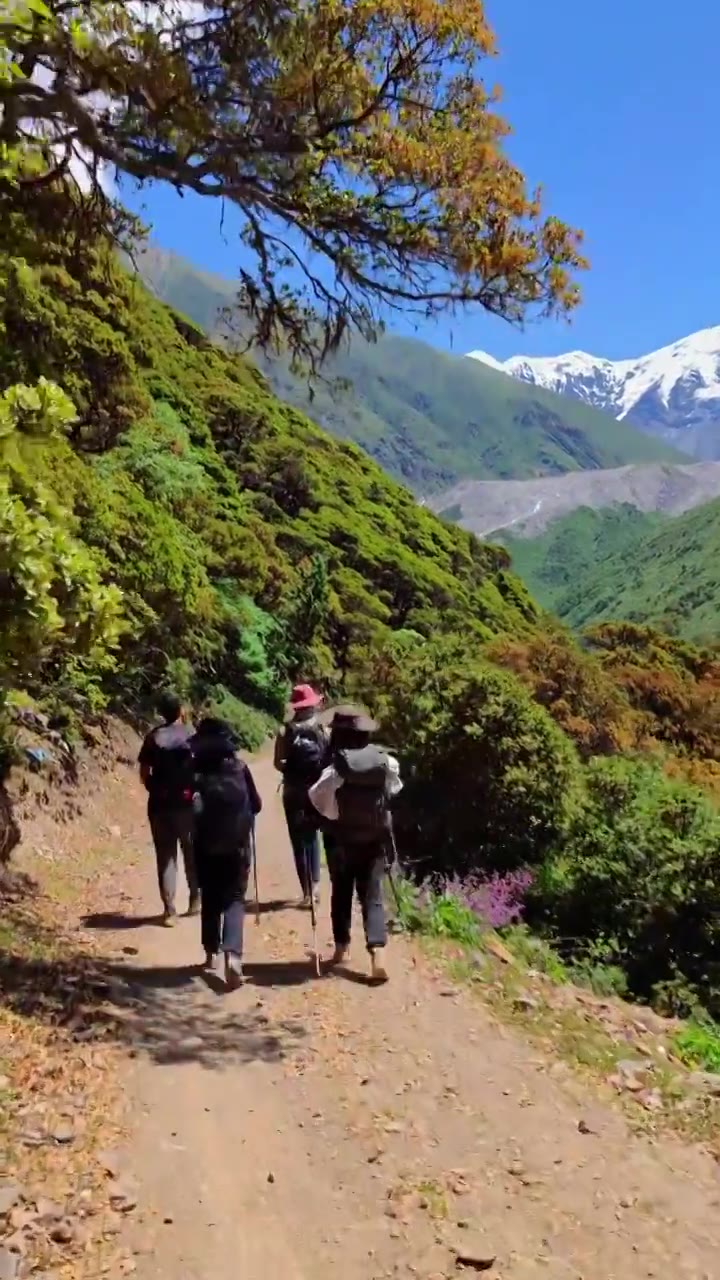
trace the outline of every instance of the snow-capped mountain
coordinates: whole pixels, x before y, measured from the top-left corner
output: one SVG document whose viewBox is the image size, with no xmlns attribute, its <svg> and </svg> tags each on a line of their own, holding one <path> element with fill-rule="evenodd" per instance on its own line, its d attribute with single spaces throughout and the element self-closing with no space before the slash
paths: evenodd
<svg viewBox="0 0 720 1280">
<path fill-rule="evenodd" d="M 611 361 L 578 351 L 555 357 L 532 358 L 517 355 L 502 363 L 482 351 L 469 352 L 469 356 L 518 379 L 585 402 L 629 422 L 650 434 L 660 436 L 686 453 L 701 459 L 720 459 L 720 325 L 698 332 L 669 346 L 636 359 Z"/>
</svg>

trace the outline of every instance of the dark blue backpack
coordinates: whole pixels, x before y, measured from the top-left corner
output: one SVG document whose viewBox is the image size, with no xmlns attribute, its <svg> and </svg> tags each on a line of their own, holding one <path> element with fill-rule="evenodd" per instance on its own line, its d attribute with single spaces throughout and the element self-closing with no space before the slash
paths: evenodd
<svg viewBox="0 0 720 1280">
<path fill-rule="evenodd" d="M 328 756 L 328 740 L 324 729 L 317 723 L 308 724 L 298 720 L 287 725 L 285 731 L 285 760 L 283 772 L 283 780 L 288 786 L 307 789 L 318 780 L 327 762 Z"/>
<path fill-rule="evenodd" d="M 225 760 L 218 763 L 216 768 L 198 774 L 196 782 L 195 819 L 195 838 L 200 855 L 219 856 L 237 854 L 246 846 L 253 826 L 254 816 L 247 787 L 244 766 L 238 760 Z"/>
</svg>

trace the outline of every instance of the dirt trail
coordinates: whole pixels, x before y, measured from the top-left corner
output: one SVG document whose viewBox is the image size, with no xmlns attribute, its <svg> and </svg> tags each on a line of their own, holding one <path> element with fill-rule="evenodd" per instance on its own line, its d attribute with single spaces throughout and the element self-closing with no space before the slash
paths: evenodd
<svg viewBox="0 0 720 1280">
<path fill-rule="evenodd" d="M 698 1152 L 667 1140 L 654 1145 L 628 1134 L 622 1116 L 601 1106 L 579 1083 L 557 1077 L 557 1069 L 518 1035 L 498 1025 L 477 999 L 453 989 L 403 942 L 392 941 L 392 982 L 383 989 L 369 989 L 359 976 L 366 968 L 359 932 L 355 939 L 356 971 L 315 980 L 305 951 L 310 939 L 310 918 L 278 903 L 297 894 L 272 768 L 264 762 L 256 770 L 266 804 L 257 832 L 264 911 L 260 928 L 249 917 L 245 942 L 249 986 L 229 995 L 201 974 L 197 921 L 184 920 L 171 932 L 146 921 L 157 910 L 151 860 L 141 858 L 111 908 L 128 917 L 108 941 L 126 952 L 122 975 L 137 1003 L 132 1014 L 134 1061 L 128 1083 L 133 1130 L 129 1161 L 141 1188 L 133 1242 L 140 1280 L 373 1280 L 392 1276 L 430 1278 L 457 1275 L 456 1249 L 497 1264 L 488 1274 L 510 1280 L 627 1280 L 628 1276 L 707 1280 L 720 1274 L 719 1184 L 716 1164 Z M 139 801 L 117 816 L 127 833 L 147 841 Z M 329 942 L 327 903 L 322 903 L 320 933 L 323 945 Z"/>
</svg>

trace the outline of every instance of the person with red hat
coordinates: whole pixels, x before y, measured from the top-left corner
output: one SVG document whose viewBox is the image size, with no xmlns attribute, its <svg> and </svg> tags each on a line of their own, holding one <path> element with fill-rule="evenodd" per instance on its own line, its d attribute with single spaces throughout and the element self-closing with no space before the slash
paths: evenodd
<svg viewBox="0 0 720 1280">
<path fill-rule="evenodd" d="M 326 764 L 330 739 L 317 717 L 324 698 L 308 684 L 299 684 L 292 690 L 289 709 L 291 716 L 283 731 L 276 738 L 274 758 L 275 767 L 282 775 L 282 796 L 287 825 L 302 895 L 301 906 L 307 908 L 319 900 L 320 866 L 319 820 L 315 810 L 308 800 L 308 790 L 319 778 Z"/>
</svg>

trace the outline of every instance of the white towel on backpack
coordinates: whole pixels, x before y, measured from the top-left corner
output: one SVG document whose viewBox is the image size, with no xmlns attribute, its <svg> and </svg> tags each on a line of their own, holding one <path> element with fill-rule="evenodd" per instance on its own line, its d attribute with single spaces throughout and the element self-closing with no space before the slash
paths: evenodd
<svg viewBox="0 0 720 1280">
<path fill-rule="evenodd" d="M 332 821 L 338 820 L 339 814 L 337 799 L 337 791 L 343 784 L 343 779 L 333 766 L 329 765 L 324 770 L 317 782 L 309 789 L 308 796 L 312 804 L 325 819 Z M 399 763 L 395 757 L 388 755 L 387 758 L 390 775 L 388 783 L 388 794 L 392 798 L 399 793 L 403 786 L 399 773 Z"/>
</svg>

